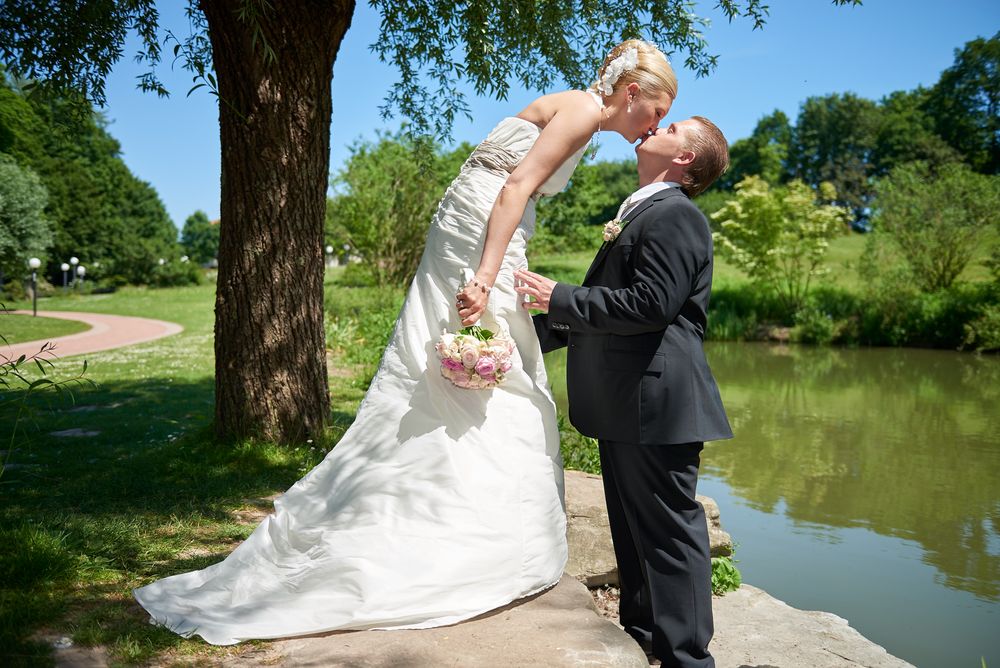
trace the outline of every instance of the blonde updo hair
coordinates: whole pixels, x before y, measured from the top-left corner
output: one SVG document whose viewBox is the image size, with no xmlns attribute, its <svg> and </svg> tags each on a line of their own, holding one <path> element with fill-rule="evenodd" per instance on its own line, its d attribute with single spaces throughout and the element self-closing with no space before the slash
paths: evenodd
<svg viewBox="0 0 1000 668">
<path fill-rule="evenodd" d="M 610 51 L 598 72 L 598 79 L 591 86 L 592 90 L 599 91 L 598 85 L 610 63 L 630 48 L 636 48 L 638 57 L 638 64 L 636 68 L 622 73 L 613 86 L 613 94 L 619 91 L 622 87 L 634 82 L 638 84 L 644 96 L 648 97 L 664 93 L 668 94 L 673 101 L 677 95 L 677 77 L 665 55 L 653 44 L 642 40 L 630 39 L 619 44 Z"/>
</svg>

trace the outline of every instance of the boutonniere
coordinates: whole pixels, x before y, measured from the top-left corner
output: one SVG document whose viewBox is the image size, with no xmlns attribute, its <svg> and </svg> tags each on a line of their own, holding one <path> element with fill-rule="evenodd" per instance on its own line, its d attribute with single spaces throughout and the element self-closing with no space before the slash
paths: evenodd
<svg viewBox="0 0 1000 668">
<path fill-rule="evenodd" d="M 616 239 L 627 225 L 629 221 L 623 221 L 619 218 L 615 218 L 604 225 L 603 230 L 603 240 L 606 242 L 611 242 Z"/>
</svg>

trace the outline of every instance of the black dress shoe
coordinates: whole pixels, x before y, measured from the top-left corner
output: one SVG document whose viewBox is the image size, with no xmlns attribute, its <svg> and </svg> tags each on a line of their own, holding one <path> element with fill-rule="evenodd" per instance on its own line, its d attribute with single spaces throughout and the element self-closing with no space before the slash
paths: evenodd
<svg viewBox="0 0 1000 668">
<path fill-rule="evenodd" d="M 633 638 L 644 652 L 650 665 L 653 666 L 657 666 L 661 665 L 661 660 L 656 657 L 653 653 L 651 640 L 649 641 L 642 639 L 638 639 L 633 637 Z"/>
</svg>

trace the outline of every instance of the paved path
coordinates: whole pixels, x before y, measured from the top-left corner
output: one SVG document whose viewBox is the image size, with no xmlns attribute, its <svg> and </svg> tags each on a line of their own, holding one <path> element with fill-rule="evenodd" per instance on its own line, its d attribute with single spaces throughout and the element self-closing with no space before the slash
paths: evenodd
<svg viewBox="0 0 1000 668">
<path fill-rule="evenodd" d="M 177 324 L 164 321 L 135 317 L 79 312 L 39 311 L 37 316 L 79 321 L 90 325 L 91 329 L 73 335 L 14 344 L 5 348 L 0 343 L 0 354 L 16 360 L 22 354 L 29 357 L 34 354 L 47 342 L 55 343 L 54 353 L 60 358 L 112 349 L 150 341 L 182 332 L 184 328 Z M 11 313 L 22 315 L 31 315 L 31 311 L 19 310 Z"/>
</svg>

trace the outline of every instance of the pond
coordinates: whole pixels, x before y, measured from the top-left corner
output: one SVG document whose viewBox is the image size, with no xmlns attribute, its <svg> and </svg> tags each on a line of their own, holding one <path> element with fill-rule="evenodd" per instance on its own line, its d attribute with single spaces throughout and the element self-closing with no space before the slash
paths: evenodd
<svg viewBox="0 0 1000 668">
<path fill-rule="evenodd" d="M 736 435 L 734 439 L 706 445 L 698 491 L 719 501 L 724 528 L 732 534 L 743 579 L 795 607 L 833 612 L 893 654 L 921 667 L 982 666 L 1000 666 L 1000 358 L 920 349 L 845 349 L 741 343 L 712 343 L 705 347 Z M 557 399 L 565 409 L 564 355 L 555 352 L 546 358 Z"/>
</svg>

